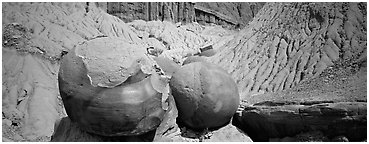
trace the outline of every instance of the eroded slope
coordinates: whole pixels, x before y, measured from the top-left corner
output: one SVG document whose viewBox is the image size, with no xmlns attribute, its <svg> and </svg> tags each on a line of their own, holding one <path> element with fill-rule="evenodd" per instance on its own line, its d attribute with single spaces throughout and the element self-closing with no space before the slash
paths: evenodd
<svg viewBox="0 0 369 144">
<path fill-rule="evenodd" d="M 217 63 L 230 72 L 238 84 L 242 97 L 246 98 L 256 94 L 268 92 L 273 92 L 293 87 L 300 82 L 310 78 L 319 76 L 327 67 L 332 66 L 334 61 L 350 59 L 361 61 L 366 61 L 366 3 L 267 3 L 259 12 L 250 25 L 241 31 L 239 35 L 225 45 L 223 49 L 215 56 L 211 57 L 209 61 Z"/>
</svg>

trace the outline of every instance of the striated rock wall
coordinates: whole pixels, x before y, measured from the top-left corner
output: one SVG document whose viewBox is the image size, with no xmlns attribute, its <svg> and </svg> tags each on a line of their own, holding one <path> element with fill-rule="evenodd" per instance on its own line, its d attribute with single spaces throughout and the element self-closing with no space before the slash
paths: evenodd
<svg viewBox="0 0 369 144">
<path fill-rule="evenodd" d="M 192 2 L 107 2 L 107 12 L 120 18 L 126 22 L 130 22 L 134 20 L 139 20 L 154 21 L 158 20 L 163 21 L 182 22 L 187 23 L 195 21 L 194 15 L 195 17 L 194 5 L 196 5 Z"/>
<path fill-rule="evenodd" d="M 180 22 L 184 23 L 197 22 L 203 25 L 207 25 L 212 24 L 221 25 L 230 28 L 242 28 L 250 22 L 264 3 L 233 2 L 214 2 L 210 3 L 200 2 L 196 3 L 190 2 L 108 2 L 106 7 L 107 12 L 120 18 L 126 22 L 130 22 L 134 20 L 138 20 L 153 21 L 157 20 L 164 21 L 170 21 L 175 23 Z M 105 8 L 103 4 L 99 4 L 104 10 Z"/>
<path fill-rule="evenodd" d="M 218 54 L 210 58 L 209 61 L 219 64 L 231 74 L 238 84 L 241 93 L 241 97 L 249 97 L 259 93 L 278 91 L 292 87 L 304 80 L 319 76 L 325 68 L 333 65 L 335 61 L 343 60 L 366 61 L 366 3 L 267 3 L 259 12 L 251 23 L 244 29 L 232 40 L 226 44 L 219 50 Z"/>
<path fill-rule="evenodd" d="M 366 102 L 350 102 L 328 103 L 321 102 L 316 104 L 294 104 L 286 102 L 266 102 L 262 103 L 259 103 L 252 106 L 246 106 L 244 111 L 238 115 L 233 116 L 233 124 L 239 127 L 247 133 L 249 134 L 254 141 L 267 141 L 271 138 L 281 138 L 289 136 L 294 136 L 302 132 L 317 130 L 321 131 L 331 139 L 337 136 L 346 136 L 350 141 L 361 141 L 366 140 L 367 128 L 366 122 L 367 118 Z"/>
<path fill-rule="evenodd" d="M 235 27 L 240 28 L 240 22 L 230 18 L 229 17 L 218 12 L 198 5 L 195 5 L 196 21 L 203 25 L 215 24 L 230 28 Z"/>
<path fill-rule="evenodd" d="M 196 7 L 200 7 L 208 9 L 213 11 L 216 13 L 220 13 L 217 15 L 223 15 L 232 21 L 234 21 L 240 24 L 239 28 L 242 28 L 248 24 L 255 17 L 258 12 L 263 6 L 266 3 L 262 2 L 197 2 L 195 6 Z M 223 21 L 216 20 L 215 18 L 217 24 L 221 24 L 222 22 Z M 197 21 L 202 21 L 201 16 L 200 19 L 196 16 Z M 211 23 L 216 23 L 212 22 L 212 17 L 210 16 L 209 20 Z"/>
</svg>

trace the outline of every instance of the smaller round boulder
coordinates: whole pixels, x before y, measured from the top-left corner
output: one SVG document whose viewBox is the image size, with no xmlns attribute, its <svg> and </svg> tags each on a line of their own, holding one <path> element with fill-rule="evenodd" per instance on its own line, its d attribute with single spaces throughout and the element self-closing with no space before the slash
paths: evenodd
<svg viewBox="0 0 369 144">
<path fill-rule="evenodd" d="M 195 63 L 190 63 L 183 66 L 174 74 L 170 82 L 170 86 L 178 109 L 178 120 L 186 126 L 195 129 L 218 128 L 228 123 L 238 108 L 240 98 L 236 84 L 229 74 L 214 64 L 202 62 L 193 62 Z"/>
</svg>

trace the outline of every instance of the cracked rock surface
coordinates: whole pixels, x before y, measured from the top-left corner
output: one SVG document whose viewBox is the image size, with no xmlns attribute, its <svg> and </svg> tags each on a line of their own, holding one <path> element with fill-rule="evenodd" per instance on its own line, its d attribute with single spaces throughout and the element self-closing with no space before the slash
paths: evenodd
<svg viewBox="0 0 369 144">
<path fill-rule="evenodd" d="M 269 102 L 271 103 L 256 104 L 252 106 L 247 106 L 243 112 L 239 115 L 234 115 L 233 123 L 249 134 L 254 141 L 267 141 L 271 138 L 283 138 L 288 136 L 292 137 L 303 132 L 318 130 L 323 132 L 326 137 L 331 138 L 342 135 L 347 137 L 351 141 L 362 141 L 366 139 L 366 116 L 367 114 L 365 102 L 352 102 L 326 103 L 322 102 L 317 104 L 309 105 L 303 105 L 283 103 L 277 103 Z"/>
</svg>

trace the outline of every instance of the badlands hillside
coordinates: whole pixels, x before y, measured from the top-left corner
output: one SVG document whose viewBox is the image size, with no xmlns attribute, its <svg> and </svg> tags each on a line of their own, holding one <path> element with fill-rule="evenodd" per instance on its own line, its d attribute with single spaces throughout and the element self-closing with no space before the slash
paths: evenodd
<svg viewBox="0 0 369 144">
<path fill-rule="evenodd" d="M 126 23 L 117 17 L 109 14 L 94 3 L 7 3 L 2 3 L 2 116 L 2 141 L 366 141 L 367 65 L 367 3 L 265 3 L 250 22 L 242 30 L 228 29 L 218 25 L 201 25 L 197 23 L 177 24 L 167 21 L 150 21 L 136 20 Z M 106 51 L 107 54 L 118 55 L 125 59 L 131 57 L 129 53 L 117 54 L 119 47 L 131 47 L 147 58 L 149 65 L 157 65 L 166 73 L 174 73 L 173 67 L 180 67 L 187 60 L 210 62 L 222 68 L 231 75 L 237 85 L 241 103 L 238 112 L 234 115 L 231 123 L 217 130 L 194 131 L 176 123 L 178 113 L 173 97 L 169 97 L 169 106 L 162 122 L 156 131 L 136 136 L 107 137 L 89 133 L 82 130 L 67 116 L 59 90 L 58 76 L 61 60 L 69 53 L 74 52 L 76 47 L 84 46 L 97 50 L 95 43 L 103 47 L 113 47 L 115 51 Z M 109 66 L 118 66 L 126 61 L 119 59 L 112 59 Z M 212 50 L 210 54 L 200 52 L 211 46 Z M 95 69 L 105 69 L 103 66 Z"/>
</svg>

